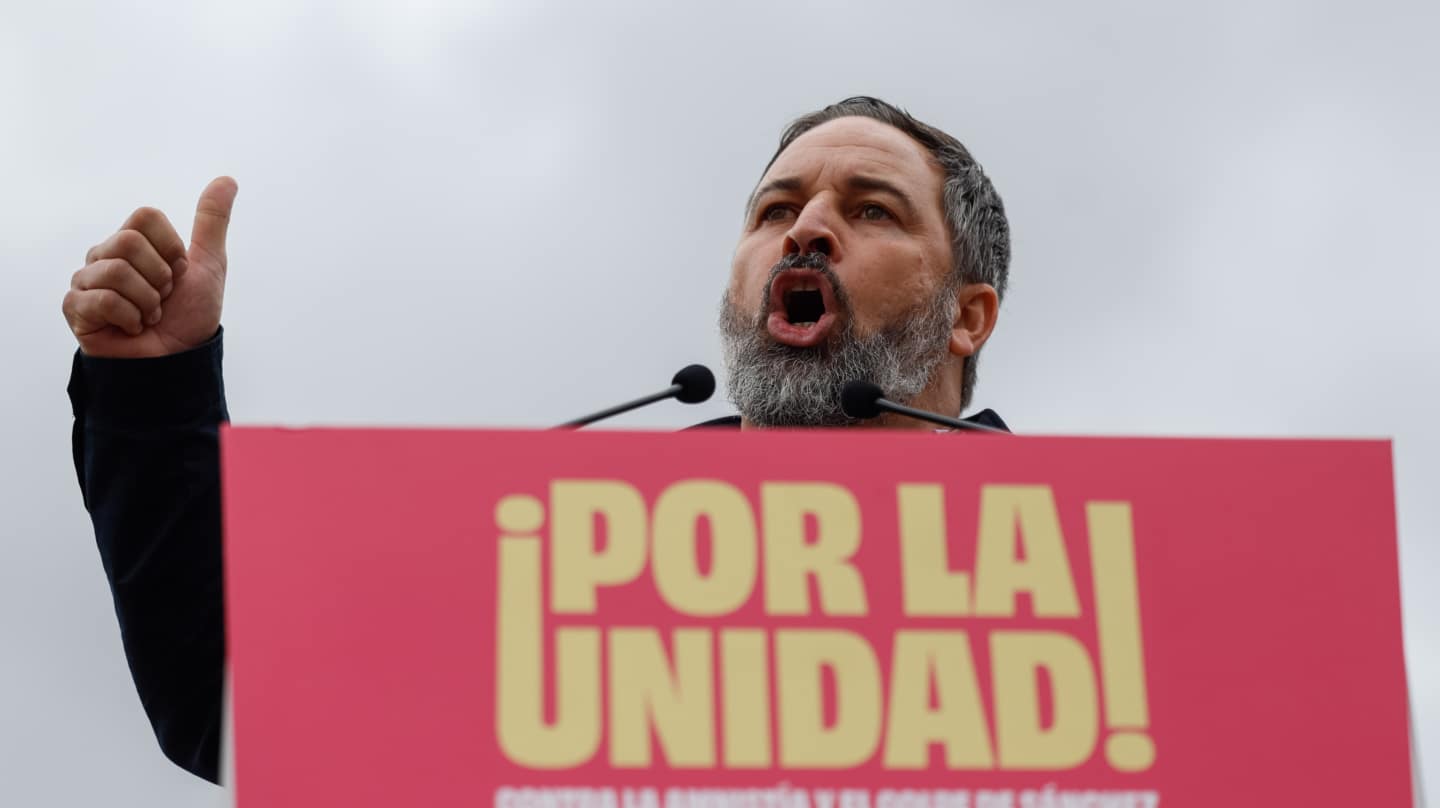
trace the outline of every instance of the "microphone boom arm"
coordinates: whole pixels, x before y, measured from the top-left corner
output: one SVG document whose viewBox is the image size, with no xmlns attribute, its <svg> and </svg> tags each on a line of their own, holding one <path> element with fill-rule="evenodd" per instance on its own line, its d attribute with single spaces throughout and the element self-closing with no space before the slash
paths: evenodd
<svg viewBox="0 0 1440 808">
<path fill-rule="evenodd" d="M 669 387 L 641 398 L 624 403 L 561 424 L 554 429 L 571 429 L 580 427 L 669 398 L 674 398 L 682 403 L 689 404 L 699 403 L 708 400 L 715 390 L 715 379 L 713 373 L 702 365 L 689 365 L 675 374 Z"/>
<path fill-rule="evenodd" d="M 675 396 L 682 391 L 682 385 L 675 384 L 663 390 L 632 401 L 613 406 L 604 410 L 557 425 L 556 429 L 577 428 Z"/>
<path fill-rule="evenodd" d="M 1004 434 L 1010 434 L 1004 430 L 901 404 L 885 398 L 883 389 L 872 382 L 860 378 L 846 382 L 841 391 L 840 402 L 842 412 L 849 417 L 861 420 L 876 418 L 883 410 L 931 423 L 956 429 Z"/>
<path fill-rule="evenodd" d="M 1004 434 L 1010 434 L 1004 430 L 927 411 L 906 406 L 882 397 L 876 400 L 875 404 L 881 409 L 920 420 L 957 429 Z"/>
</svg>

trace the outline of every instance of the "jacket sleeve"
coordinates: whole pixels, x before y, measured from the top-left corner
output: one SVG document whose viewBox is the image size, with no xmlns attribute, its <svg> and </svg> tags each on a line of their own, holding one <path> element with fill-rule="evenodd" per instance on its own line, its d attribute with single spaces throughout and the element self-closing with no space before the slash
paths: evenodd
<svg viewBox="0 0 1440 808">
<path fill-rule="evenodd" d="M 102 564 L 111 589 L 127 660 L 141 701 L 166 757 L 198 776 L 217 782 L 225 645 L 223 611 L 218 426 L 228 419 L 221 372 L 222 332 L 208 343 L 185 353 L 153 359 L 107 359 L 75 354 L 68 390 L 75 418 L 72 437 L 74 460 L 85 506 L 92 519 Z"/>
</svg>

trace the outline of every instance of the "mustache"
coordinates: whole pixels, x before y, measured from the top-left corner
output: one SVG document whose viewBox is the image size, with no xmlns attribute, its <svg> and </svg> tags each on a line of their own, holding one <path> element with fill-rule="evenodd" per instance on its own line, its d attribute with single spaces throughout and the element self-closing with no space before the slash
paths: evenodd
<svg viewBox="0 0 1440 808">
<path fill-rule="evenodd" d="M 823 277 L 830 284 L 835 302 L 844 311 L 849 311 L 851 307 L 847 291 L 839 277 L 834 271 L 826 254 L 820 252 L 790 253 L 773 265 L 763 289 L 759 310 L 759 320 L 762 325 L 767 314 L 774 282 L 779 275 L 789 270 L 796 269 L 810 270 Z"/>
</svg>

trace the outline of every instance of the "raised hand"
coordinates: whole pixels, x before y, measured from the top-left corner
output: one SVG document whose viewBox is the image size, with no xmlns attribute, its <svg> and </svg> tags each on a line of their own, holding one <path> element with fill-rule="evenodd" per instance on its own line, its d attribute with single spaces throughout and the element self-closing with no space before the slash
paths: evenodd
<svg viewBox="0 0 1440 808">
<path fill-rule="evenodd" d="M 74 274 L 62 304 L 63 313 L 84 354 L 93 356 L 127 358 L 165 356 L 201 345 L 212 337 L 220 324 L 227 267 L 225 244 L 229 221 L 238 186 L 232 178 L 220 177 L 208 184 L 198 202 L 188 249 L 165 215 L 155 208 L 140 208 L 130 215 L 119 231 L 88 251 L 85 266 Z"/>
</svg>

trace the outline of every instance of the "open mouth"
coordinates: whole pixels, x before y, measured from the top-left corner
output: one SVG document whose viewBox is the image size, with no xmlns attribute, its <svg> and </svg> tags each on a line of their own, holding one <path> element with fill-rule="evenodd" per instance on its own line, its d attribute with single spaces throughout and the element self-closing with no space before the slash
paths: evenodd
<svg viewBox="0 0 1440 808">
<path fill-rule="evenodd" d="M 824 275 L 808 269 L 792 269 L 779 274 L 771 284 L 770 308 L 766 327 L 773 338 L 782 343 L 798 347 L 808 347 L 818 344 L 826 338 L 836 322 L 839 309 L 832 286 Z"/>
<path fill-rule="evenodd" d="M 825 312 L 825 307 L 822 294 L 817 285 L 814 289 L 809 289 L 798 286 L 784 294 L 784 307 L 787 320 L 793 325 L 801 327 L 807 327 L 815 324 Z"/>
</svg>

